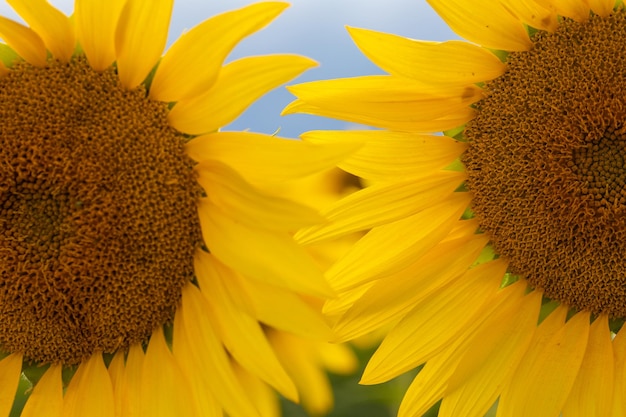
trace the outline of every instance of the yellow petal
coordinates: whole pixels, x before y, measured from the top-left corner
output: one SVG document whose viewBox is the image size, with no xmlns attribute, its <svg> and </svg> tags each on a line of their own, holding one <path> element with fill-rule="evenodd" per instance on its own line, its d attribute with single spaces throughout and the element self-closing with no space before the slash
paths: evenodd
<svg viewBox="0 0 626 417">
<path fill-rule="evenodd" d="M 103 360 L 101 353 L 95 353 L 88 359 L 81 364 L 72 379 L 66 391 L 64 399 L 63 411 L 62 415 L 65 417 L 87 416 L 92 417 L 114 417 L 115 413 L 114 395 L 113 394 L 112 383 Z"/>
<path fill-rule="evenodd" d="M 0 16 L 0 37 L 20 56 L 29 63 L 35 66 L 45 66 L 47 57 L 46 48 L 43 41 L 35 31 L 18 23 L 4 17 Z"/>
<path fill-rule="evenodd" d="M 291 179 L 304 177 L 332 167 L 362 145 L 351 143 L 338 143 L 326 146 L 314 145 L 298 140 L 294 140 L 256 133 L 244 132 L 219 132 L 194 138 L 186 146 L 186 150 L 190 157 L 196 161 L 216 160 L 226 164 L 233 168 L 249 182 L 256 185 L 260 182 L 271 183 L 287 181 Z"/>
<path fill-rule="evenodd" d="M 116 416 L 135 417 L 140 415 L 140 402 L 141 376 L 143 368 L 144 352 L 141 344 L 139 343 L 130 346 L 126 359 L 123 351 L 117 352 L 109 365 L 108 370 L 112 383 L 115 401 Z"/>
<path fill-rule="evenodd" d="M 338 342 L 348 340 L 370 332 L 383 325 L 403 316 L 422 299 L 464 273 L 467 269 L 476 259 L 487 242 L 486 237 L 475 235 L 440 244 L 432 249 L 423 257 L 417 260 L 415 264 L 401 272 L 377 281 L 340 319 L 334 329 L 338 337 Z"/>
<path fill-rule="evenodd" d="M 91 67 L 98 71 L 102 71 L 110 66 L 116 60 L 115 45 L 115 33 L 121 11 L 126 0 L 92 1 L 94 0 L 76 0 L 74 18 L 78 40 L 82 49 L 87 57 Z"/>
<path fill-rule="evenodd" d="M 544 7 L 545 3 L 541 4 L 541 0 L 517 0 L 513 2 L 507 1 L 500 1 L 503 7 L 510 11 L 513 15 L 518 17 L 523 22 L 536 29 L 545 30 L 549 32 L 554 32 L 557 28 L 559 24 L 556 12 L 549 8 Z"/>
<path fill-rule="evenodd" d="M 148 417 L 170 417 L 176 415 L 193 417 L 199 415 L 191 396 L 191 387 L 167 345 L 162 330 L 159 326 L 152 334 L 143 362 L 143 366 L 140 398 L 142 415 Z"/>
<path fill-rule="evenodd" d="M 246 393 L 252 400 L 259 410 L 261 416 L 266 417 L 281 417 L 281 410 L 278 397 L 274 391 L 267 385 L 255 376 L 249 373 L 235 362 L 233 366 L 237 377 L 244 389 Z"/>
<path fill-rule="evenodd" d="M 234 359 L 246 369 L 274 387 L 283 395 L 293 401 L 297 403 L 298 394 L 295 386 L 281 365 L 270 346 L 263 331 L 256 320 L 238 307 L 237 302 L 230 297 L 227 278 L 220 274 L 220 270 L 216 268 L 215 261 L 210 255 L 204 252 L 197 252 L 195 259 L 195 268 L 196 275 L 203 275 L 202 281 L 203 285 L 202 292 L 208 296 L 224 344 Z"/>
<path fill-rule="evenodd" d="M 505 261 L 498 260 L 479 265 L 466 273 L 457 282 L 437 292 L 421 302 L 390 331 L 369 361 L 362 377 L 362 383 L 373 384 L 384 382 L 425 362 L 441 351 L 469 327 L 477 321 L 477 313 L 485 316 L 484 312 L 499 288 L 499 281 L 506 271 L 507 265 Z"/>
<path fill-rule="evenodd" d="M 299 98 L 284 109 L 282 114 L 309 113 L 377 127 L 403 131 L 439 131 L 457 127 L 473 117 L 474 111 L 469 106 L 482 98 L 482 90 L 475 85 L 461 86 L 443 86 L 427 85 L 403 78 L 380 75 L 311 82 L 288 87 L 289 91 Z"/>
<path fill-rule="evenodd" d="M 339 164 L 341 168 L 361 178 L 380 181 L 396 181 L 402 178 L 422 177 L 429 173 L 443 168 L 449 165 L 463 153 L 466 148 L 466 144 L 445 136 L 424 135 L 408 132 L 403 132 L 372 130 L 350 130 L 346 131 L 310 131 L 300 135 L 304 141 L 315 144 L 330 144 L 339 142 L 356 143 L 364 143 L 361 147 Z"/>
<path fill-rule="evenodd" d="M 62 366 L 58 364 L 50 366 L 35 386 L 27 401 L 20 417 L 38 417 L 42 416 L 51 417 L 60 417 L 63 409 L 63 401 Z"/>
<path fill-rule="evenodd" d="M 333 396 L 331 387 L 325 372 L 319 365 L 316 360 L 314 347 L 311 343 L 284 332 L 272 331 L 268 331 L 268 337 L 283 364 L 294 380 L 301 394 L 301 402 L 304 408 L 312 415 L 324 415 L 332 408 L 333 402 Z"/>
<path fill-rule="evenodd" d="M 332 283 L 334 288 L 339 291 L 350 288 L 356 284 L 390 275 L 408 267 L 442 240 L 451 230 L 470 203 L 472 197 L 467 193 L 459 193 L 422 211 L 392 223 L 377 227 L 370 231 L 350 248 L 346 254 L 326 271 L 326 277 Z M 392 248 L 381 252 L 381 247 Z"/>
<path fill-rule="evenodd" d="M 612 411 L 612 415 L 619 416 L 626 415 L 626 329 L 622 328 L 615 337 L 612 344 L 614 353 L 613 357 L 614 365 L 614 383 Z"/>
<path fill-rule="evenodd" d="M 456 41 L 451 41 L 439 43 L 414 40 L 391 34 L 363 29 L 349 28 L 350 35 L 356 44 L 367 57 L 374 63 L 390 74 L 413 79 L 426 83 L 441 83 L 449 85 L 468 85 L 493 79 L 503 74 L 506 67 L 494 54 L 485 49 L 466 42 Z"/>
<path fill-rule="evenodd" d="M 387 224 L 413 215 L 449 197 L 465 178 L 465 173 L 449 172 L 438 172 L 418 181 L 414 179 L 404 180 L 393 183 L 384 183 L 376 184 L 358 191 L 340 200 L 321 213 L 330 222 L 317 226 L 313 226 L 298 232 L 295 238 L 302 243 L 310 243 L 324 239 L 333 238 L 349 234 L 353 232 Z"/>
<path fill-rule="evenodd" d="M 616 2 L 615 0 L 587 0 L 588 5 L 594 13 L 603 17 L 606 17 L 613 12 Z"/>
<path fill-rule="evenodd" d="M 10 47 L 4 43 L 0 43 L 0 61 L 2 64 L 0 67 L 1 68 L 0 72 L 4 73 L 8 72 L 8 68 L 12 67 L 15 62 L 20 60 L 19 55 Z"/>
<path fill-rule="evenodd" d="M 460 363 L 449 381 L 439 412 L 439 416 L 446 417 L 484 415 L 496 400 L 500 393 L 505 382 L 509 380 L 526 351 L 531 340 L 536 326 L 541 303 L 542 294 L 537 290 L 525 296 L 513 297 L 490 317 L 487 324 L 472 335 L 468 348 L 461 356 Z"/>
<path fill-rule="evenodd" d="M 258 413 L 248 400 L 231 367 L 230 362 L 214 329 L 213 318 L 206 300 L 194 285 L 188 283 L 183 289 L 181 304 L 176 313 L 174 327 L 174 355 L 189 380 L 203 385 L 197 389 L 208 390 L 216 400 L 220 402 L 228 414 L 233 417 L 258 417 Z"/>
<path fill-rule="evenodd" d="M 248 277 L 306 294 L 325 297 L 332 295 L 332 291 L 324 279 L 312 257 L 285 232 L 272 232 L 255 227 L 250 227 L 241 223 L 212 204 L 201 200 L 198 209 L 203 237 L 211 253 L 221 262 Z"/>
<path fill-rule="evenodd" d="M 599 316 L 591 325 L 589 335 L 589 341 L 581 367 L 580 371 L 563 409 L 563 417 L 599 417 L 611 415 L 613 390 L 614 390 L 614 368 L 613 349 L 611 341 L 611 334 L 606 316 Z"/>
<path fill-rule="evenodd" d="M 20 378 L 22 363 L 22 354 L 13 353 L 0 360 L 0 417 L 7 417 L 12 407 L 16 393 Z"/>
<path fill-rule="evenodd" d="M 588 0 L 583 1 L 559 0 L 549 0 L 548 2 L 558 15 L 568 17 L 573 19 L 579 22 L 584 22 L 589 20 L 590 6 L 588 3 Z"/>
<path fill-rule="evenodd" d="M 259 98 L 273 89 L 291 80 L 299 75 L 304 71 L 316 65 L 314 61 L 307 58 L 295 55 L 270 55 L 244 58 L 232 62 L 224 66 L 212 88 L 201 95 L 179 101 L 169 113 L 168 120 L 173 127 L 182 132 L 196 135 L 216 131 L 234 120 Z"/>
<path fill-rule="evenodd" d="M 538 327 L 535 339 L 532 343 L 528 353 L 511 379 L 501 395 L 498 412 L 498 416 L 533 417 L 540 415 L 549 416 L 558 416 L 564 404 L 578 374 L 587 344 L 589 331 L 589 314 L 582 312 L 575 315 L 564 325 L 558 327 L 559 321 L 554 322 L 549 319 L 555 311 Z M 563 313 L 557 313 L 557 317 L 561 318 Z M 527 401 L 530 397 L 534 401 Z"/>
<path fill-rule="evenodd" d="M 203 93 L 213 85 L 219 73 L 225 58 L 236 44 L 244 38 L 267 25 L 287 7 L 287 3 L 273 2 L 255 4 L 236 10 L 224 13 L 209 19 L 183 34 L 169 49 L 160 63 L 151 85 L 150 98 L 157 100 L 170 102 L 195 97 Z"/>
<path fill-rule="evenodd" d="M 511 51 L 524 51 L 530 49 L 532 44 L 524 27 L 520 21 L 499 3 L 489 0 L 475 0 L 471 1 L 461 0 L 427 0 L 432 7 L 459 36 L 489 48 Z"/>
<path fill-rule="evenodd" d="M 254 188 L 244 180 L 233 170 L 224 164 L 214 161 L 208 161 L 197 164 L 195 168 L 198 175 L 198 181 L 207 192 L 207 199 L 227 213 L 232 217 L 249 226 L 272 230 L 292 231 L 313 224 L 322 223 L 325 219 L 315 210 L 284 198 L 269 195 Z"/>
<path fill-rule="evenodd" d="M 301 298 L 292 292 L 254 280 L 246 280 L 244 284 L 249 293 L 257 315 L 258 319 L 269 326 L 307 338 L 318 340 L 330 340 L 331 331 L 322 317 L 321 312 L 317 311 L 309 305 Z"/>
<path fill-rule="evenodd" d="M 12 7 L 29 25 L 41 38 L 47 48 L 55 58 L 64 61 L 68 61 L 74 52 L 76 40 L 75 39 L 74 29 L 68 17 L 51 5 L 45 0 L 6 0 Z"/>
<path fill-rule="evenodd" d="M 118 75 L 122 84 L 132 90 L 142 82 L 157 63 L 166 44 L 169 24 L 174 0 L 129 0 L 123 8 L 117 27 L 115 41 Z"/>
</svg>

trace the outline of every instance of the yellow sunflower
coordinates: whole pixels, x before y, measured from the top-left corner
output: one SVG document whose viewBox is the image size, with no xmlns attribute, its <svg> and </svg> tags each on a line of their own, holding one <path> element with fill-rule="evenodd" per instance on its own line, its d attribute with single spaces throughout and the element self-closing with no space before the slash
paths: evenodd
<svg viewBox="0 0 626 417">
<path fill-rule="evenodd" d="M 277 185 L 330 168 L 352 150 L 352 145 L 322 146 L 255 133 L 218 131 L 260 96 L 316 64 L 294 54 L 243 58 L 224 65 L 224 59 L 240 40 L 265 26 L 287 6 L 278 2 L 259 3 L 213 17 L 185 33 L 162 57 L 174 0 L 76 0 L 74 14 L 70 19 L 44 0 L 7 0 L 29 27 L 0 16 L 0 94 L 0 254 L 0 417 L 9 415 L 19 383 L 30 392 L 21 416 L 185 416 L 206 415 L 257 416 L 267 408 L 249 389 L 251 377 L 295 401 L 300 387 L 289 374 L 299 366 L 279 357 L 265 331 L 324 341 L 330 331 L 312 299 L 323 299 L 332 293 L 312 255 L 293 241 L 293 230 L 322 221 L 318 211 L 275 192 Z"/>
<path fill-rule="evenodd" d="M 364 142 L 363 148 L 340 165 L 346 170 L 367 180 L 372 185 L 347 197 L 326 211 L 330 224 L 303 229 L 296 237 L 305 244 L 365 229 L 369 231 L 326 275 L 340 297 L 327 303 L 326 311 L 335 321 L 340 340 L 347 340 L 384 326 L 393 326 L 363 373 L 364 384 L 384 382 L 418 366 L 423 366 L 405 395 L 399 416 L 419 416 L 438 405 L 440 416 L 482 416 L 491 409 L 496 416 L 625 416 L 626 329 L 622 329 L 626 313 L 626 84 L 622 75 L 625 66 L 626 10 L 615 0 L 428 0 L 431 5 L 456 32 L 470 41 L 424 42 L 358 28 L 349 31 L 364 54 L 389 74 L 295 85 L 291 90 L 298 98 L 285 111 L 310 113 L 373 126 L 378 130 L 334 132 L 318 131 L 303 135 L 307 143 Z"/>
</svg>

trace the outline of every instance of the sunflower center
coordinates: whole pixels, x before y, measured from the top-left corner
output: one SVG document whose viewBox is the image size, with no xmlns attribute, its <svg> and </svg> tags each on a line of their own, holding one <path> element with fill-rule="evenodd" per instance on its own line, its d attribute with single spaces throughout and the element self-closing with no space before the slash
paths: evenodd
<svg viewBox="0 0 626 417">
<path fill-rule="evenodd" d="M 182 286 L 193 277 L 193 255 L 201 240 L 196 205 L 199 189 L 192 168 L 193 163 L 184 152 L 184 137 L 168 126 L 166 104 L 148 100 L 144 87 L 129 91 L 119 85 L 114 68 L 100 73 L 92 70 L 84 59 L 77 58 L 68 63 L 50 61 L 47 67 L 39 68 L 23 63 L 15 65 L 8 74 L 0 78 L 0 327 L 0 350 L 24 353 L 27 358 L 41 363 L 56 362 L 73 365 L 95 352 L 113 352 L 146 340 L 154 329 L 171 319 L 180 297 Z"/>
<path fill-rule="evenodd" d="M 554 34 L 538 32 L 529 51 L 510 54 L 507 59 L 507 72 L 485 86 L 486 98 L 477 104 L 477 115 L 464 132 L 470 146 L 463 158 L 468 174 L 468 186 L 473 194 L 473 209 L 484 231 L 489 234 L 496 251 L 510 261 L 511 272 L 526 277 L 531 285 L 543 289 L 546 295 L 575 309 L 607 314 L 615 318 L 626 318 L 626 99 L 626 78 L 619 76 L 626 66 L 623 42 L 626 37 L 626 15 L 622 10 L 606 18 L 593 16 L 584 24 L 565 19 Z"/>
</svg>

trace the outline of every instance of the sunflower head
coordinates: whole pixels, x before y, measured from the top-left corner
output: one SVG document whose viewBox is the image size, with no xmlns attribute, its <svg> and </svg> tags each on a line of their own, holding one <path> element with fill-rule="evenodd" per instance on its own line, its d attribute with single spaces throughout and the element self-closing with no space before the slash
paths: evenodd
<svg viewBox="0 0 626 417">
<path fill-rule="evenodd" d="M 380 383 L 423 364 L 400 407 L 400 416 L 420 415 L 438 407 L 440 415 L 483 415 L 497 406 L 497 416 L 624 415 L 623 392 L 626 302 L 624 163 L 625 105 L 620 72 L 626 58 L 621 45 L 626 31 L 626 14 L 621 3 L 610 0 L 491 1 L 428 0 L 455 32 L 471 41 L 427 42 L 361 29 L 349 29 L 360 50 L 389 74 L 300 84 L 289 88 L 298 97 L 284 112 L 305 112 L 373 126 L 378 130 L 306 133 L 305 137 L 320 142 L 364 142 L 363 147 L 339 166 L 367 180 L 369 186 L 343 199 L 324 212 L 332 221 L 299 231 L 299 240 L 309 243 L 362 230 L 367 232 L 326 274 L 340 296 L 326 303 L 325 311 L 334 318 L 340 340 L 349 340 L 379 328 L 391 328 L 364 372 L 363 383 Z"/>
</svg>

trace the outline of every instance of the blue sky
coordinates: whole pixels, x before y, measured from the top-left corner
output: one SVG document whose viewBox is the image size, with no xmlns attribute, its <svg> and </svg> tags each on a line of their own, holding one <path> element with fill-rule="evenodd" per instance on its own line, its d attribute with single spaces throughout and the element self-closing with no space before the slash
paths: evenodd
<svg viewBox="0 0 626 417">
<path fill-rule="evenodd" d="M 291 6 L 268 27 L 246 39 L 234 50 L 229 60 L 244 56 L 275 53 L 295 53 L 305 55 L 319 62 L 319 67 L 310 70 L 294 82 L 382 73 L 360 53 L 345 30 L 345 25 L 383 31 L 417 39 L 442 40 L 458 38 L 429 7 L 425 0 L 291 0 Z M 304 131 L 316 129 L 342 129 L 347 127 L 345 123 L 306 115 L 292 115 L 281 117 L 279 112 L 294 98 L 282 87 L 270 93 L 250 107 L 248 111 L 226 129 L 231 130 L 248 130 L 266 133 L 272 133 L 280 128 L 280 136 L 296 137 Z M 212 15 L 244 6 L 255 2 L 250 0 L 179 0 L 175 2 L 170 31 L 170 42 L 174 41 L 181 32 L 194 26 Z M 71 13 L 73 0 L 51 0 L 50 2 L 67 13 Z M 16 16 L 3 1 L 0 5 L 0 14 L 11 17 Z"/>
</svg>

